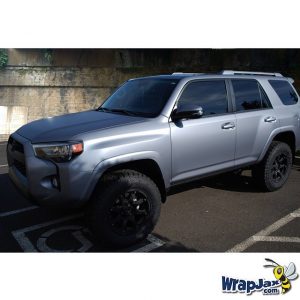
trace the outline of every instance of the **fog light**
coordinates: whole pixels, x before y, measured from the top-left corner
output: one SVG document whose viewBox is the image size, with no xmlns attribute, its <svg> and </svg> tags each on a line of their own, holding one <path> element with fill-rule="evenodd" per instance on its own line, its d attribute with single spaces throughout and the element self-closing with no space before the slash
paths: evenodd
<svg viewBox="0 0 300 300">
<path fill-rule="evenodd" d="M 53 176 L 51 182 L 53 187 L 58 189 L 59 187 L 59 185 L 58 178 L 54 176 L 54 178 Z"/>
</svg>

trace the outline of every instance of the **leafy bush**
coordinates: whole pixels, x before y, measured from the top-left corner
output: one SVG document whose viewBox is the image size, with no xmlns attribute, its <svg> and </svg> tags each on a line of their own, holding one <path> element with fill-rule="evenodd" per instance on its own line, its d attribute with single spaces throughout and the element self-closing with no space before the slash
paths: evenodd
<svg viewBox="0 0 300 300">
<path fill-rule="evenodd" d="M 0 68 L 4 68 L 7 65 L 8 61 L 8 54 L 6 49 L 0 49 Z"/>
</svg>

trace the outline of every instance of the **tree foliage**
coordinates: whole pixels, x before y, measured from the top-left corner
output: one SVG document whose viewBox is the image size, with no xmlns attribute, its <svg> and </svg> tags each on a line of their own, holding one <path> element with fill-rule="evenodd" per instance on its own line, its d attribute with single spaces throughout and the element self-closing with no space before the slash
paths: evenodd
<svg viewBox="0 0 300 300">
<path fill-rule="evenodd" d="M 8 54 L 6 49 L 0 49 L 0 69 L 6 67 L 6 66 L 8 62 Z"/>
</svg>

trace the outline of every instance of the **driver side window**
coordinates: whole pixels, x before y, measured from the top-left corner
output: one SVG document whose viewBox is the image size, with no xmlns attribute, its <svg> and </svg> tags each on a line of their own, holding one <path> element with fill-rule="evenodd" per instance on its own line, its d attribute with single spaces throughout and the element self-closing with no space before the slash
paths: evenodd
<svg viewBox="0 0 300 300">
<path fill-rule="evenodd" d="M 182 93 L 179 99 L 178 104 L 179 105 L 183 103 L 193 104 L 202 107 L 204 116 L 213 115 L 223 114 L 228 112 L 228 101 L 226 87 L 224 80 L 212 80 L 206 81 L 196 81 L 189 84 L 187 86 Z"/>
</svg>

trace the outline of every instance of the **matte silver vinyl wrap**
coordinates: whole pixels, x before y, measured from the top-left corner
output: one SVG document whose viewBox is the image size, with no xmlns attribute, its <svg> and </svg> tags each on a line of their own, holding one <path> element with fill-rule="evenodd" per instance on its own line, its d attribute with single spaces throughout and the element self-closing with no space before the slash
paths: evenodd
<svg viewBox="0 0 300 300">
<path fill-rule="evenodd" d="M 283 105 L 268 81 L 277 78 L 264 76 L 222 75 L 209 75 L 189 76 L 184 75 L 175 75 L 180 81 L 159 116 L 155 118 L 146 118 L 95 111 L 88 111 L 35 121 L 22 127 L 15 133 L 10 136 L 24 146 L 24 159 L 26 167 L 26 177 L 13 164 L 16 154 L 8 149 L 9 174 L 16 186 L 25 194 L 41 204 L 78 205 L 84 204 L 89 198 L 102 174 L 109 168 L 118 164 L 144 159 L 150 159 L 157 163 L 161 171 L 166 189 L 177 183 L 252 164 L 259 162 L 263 157 L 275 135 L 281 132 L 288 131 L 293 132 L 296 138 L 296 148 L 300 149 L 300 103 L 287 106 Z M 189 81 L 196 80 L 207 80 L 217 78 L 248 78 L 257 79 L 270 99 L 273 108 L 267 109 L 231 113 L 175 122 L 171 120 L 170 115 L 182 90 Z M 83 153 L 69 162 L 57 163 L 37 158 L 34 154 L 32 144 L 42 143 L 61 142 L 67 141 L 82 141 L 84 145 Z M 54 176 L 59 176 L 60 189 L 52 187 L 50 179 Z M 223 125 L 228 123 L 233 127 L 224 131 Z M 266 122 L 265 118 L 275 118 L 276 122 Z"/>
</svg>

